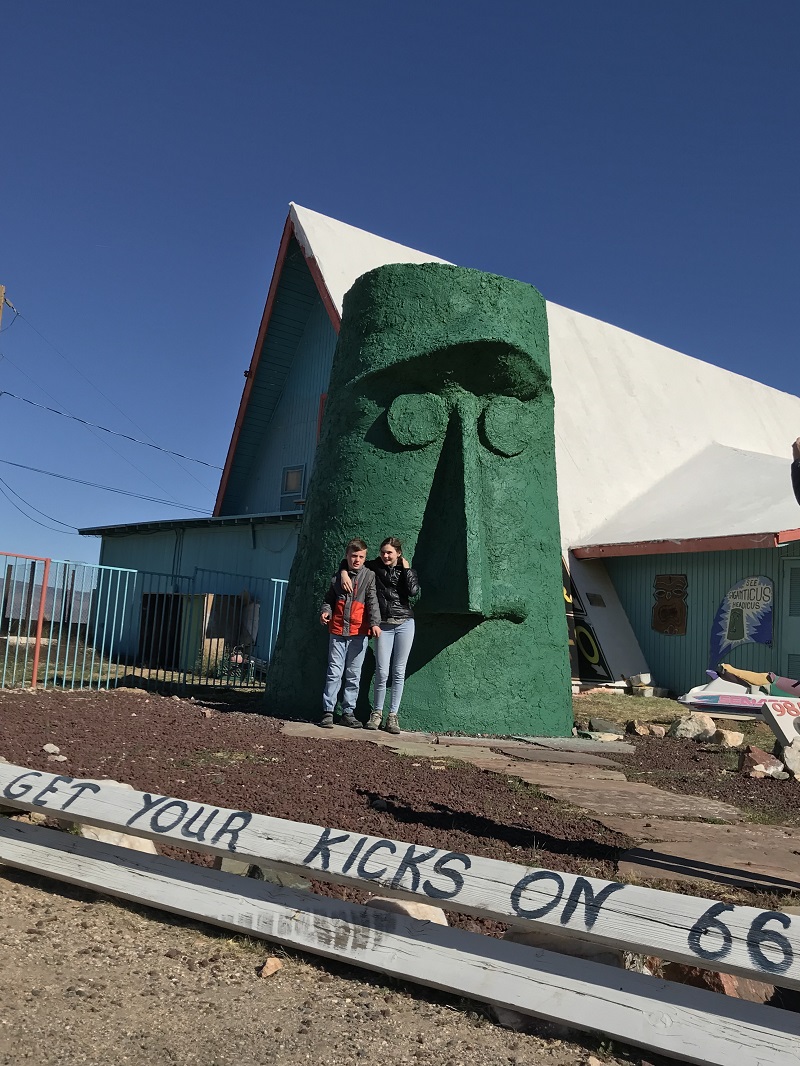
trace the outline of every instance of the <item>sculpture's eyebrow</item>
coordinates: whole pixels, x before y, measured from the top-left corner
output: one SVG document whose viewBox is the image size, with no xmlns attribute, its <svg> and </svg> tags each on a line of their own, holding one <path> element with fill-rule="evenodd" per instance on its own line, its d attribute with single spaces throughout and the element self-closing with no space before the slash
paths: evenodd
<svg viewBox="0 0 800 1066">
<path fill-rule="evenodd" d="M 395 394 L 402 390 L 438 392 L 448 385 L 458 385 L 475 394 L 506 394 L 522 399 L 533 399 L 549 387 L 547 370 L 536 357 L 495 341 L 483 341 L 413 355 L 406 359 L 365 371 L 351 382 L 376 395 L 385 389 Z"/>
</svg>

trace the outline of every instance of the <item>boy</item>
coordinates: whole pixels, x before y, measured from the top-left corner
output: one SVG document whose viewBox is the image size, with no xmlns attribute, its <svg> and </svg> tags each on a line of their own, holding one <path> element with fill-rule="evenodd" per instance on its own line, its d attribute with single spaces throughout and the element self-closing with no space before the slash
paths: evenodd
<svg viewBox="0 0 800 1066">
<path fill-rule="evenodd" d="M 345 683 L 342 698 L 342 724 L 352 728 L 362 728 L 362 724 L 354 716 L 362 666 L 366 650 L 368 636 L 380 636 L 380 611 L 375 588 L 375 575 L 364 566 L 368 547 L 362 539 L 352 539 L 346 547 L 347 570 L 352 584 L 352 592 L 346 593 L 341 586 L 341 572 L 335 575 L 321 606 L 320 621 L 330 631 L 326 682 L 323 697 L 323 717 L 320 724 L 324 728 L 333 728 L 333 714 L 343 675 Z"/>
</svg>

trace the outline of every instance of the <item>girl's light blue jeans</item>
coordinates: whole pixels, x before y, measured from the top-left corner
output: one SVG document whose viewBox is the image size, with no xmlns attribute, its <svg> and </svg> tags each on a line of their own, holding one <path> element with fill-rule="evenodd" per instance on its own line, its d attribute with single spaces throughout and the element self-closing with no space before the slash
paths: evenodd
<svg viewBox="0 0 800 1066">
<path fill-rule="evenodd" d="M 387 683 L 391 685 L 390 714 L 398 713 L 404 686 L 406 667 L 415 634 L 415 620 L 409 617 L 400 623 L 381 622 L 381 635 L 377 639 L 375 649 L 376 666 L 375 670 L 373 710 L 382 711 L 386 695 Z"/>
</svg>

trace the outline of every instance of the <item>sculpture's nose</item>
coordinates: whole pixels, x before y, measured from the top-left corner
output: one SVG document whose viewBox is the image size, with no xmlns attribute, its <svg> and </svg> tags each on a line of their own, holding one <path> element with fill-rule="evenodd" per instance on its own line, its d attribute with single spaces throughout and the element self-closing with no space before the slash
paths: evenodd
<svg viewBox="0 0 800 1066">
<path fill-rule="evenodd" d="M 486 614 L 488 605 L 489 577 L 486 565 L 484 536 L 483 501 L 476 413 L 472 409 L 475 397 L 465 396 L 457 406 L 453 419 L 458 429 L 458 446 L 460 453 L 461 478 L 463 486 L 464 518 L 463 533 L 465 540 L 467 613 Z"/>
<path fill-rule="evenodd" d="M 490 584 L 486 557 L 480 458 L 476 414 L 477 398 L 462 393 L 453 406 L 416 550 L 416 558 L 423 586 L 423 601 L 427 612 L 483 616 L 489 614 Z"/>
</svg>

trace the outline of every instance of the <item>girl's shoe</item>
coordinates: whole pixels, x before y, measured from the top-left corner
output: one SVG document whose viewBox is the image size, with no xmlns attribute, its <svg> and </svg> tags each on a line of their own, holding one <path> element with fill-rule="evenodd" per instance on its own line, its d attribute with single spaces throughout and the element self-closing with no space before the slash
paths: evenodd
<svg viewBox="0 0 800 1066">
<path fill-rule="evenodd" d="M 365 727 L 370 730 L 380 730 L 382 723 L 382 711 L 373 710 Z"/>
<path fill-rule="evenodd" d="M 398 715 L 390 713 L 388 716 L 386 727 L 386 732 L 393 734 L 399 734 L 401 731 L 398 722 Z"/>
</svg>

